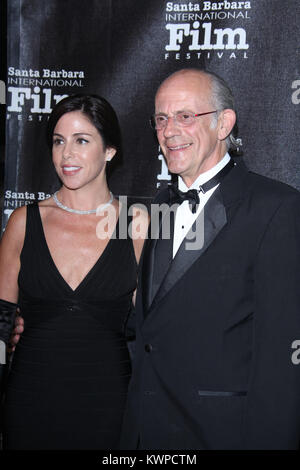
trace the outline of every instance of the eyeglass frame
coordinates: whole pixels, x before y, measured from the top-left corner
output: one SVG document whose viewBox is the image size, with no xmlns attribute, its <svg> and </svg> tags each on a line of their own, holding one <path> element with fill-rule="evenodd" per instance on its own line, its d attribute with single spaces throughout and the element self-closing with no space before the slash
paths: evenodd
<svg viewBox="0 0 300 470">
<path fill-rule="evenodd" d="M 177 112 L 174 116 L 170 116 L 162 114 L 153 114 L 150 118 L 149 123 L 150 121 L 150 125 L 153 130 L 161 130 L 166 128 L 167 127 L 168 119 L 173 118 L 176 124 L 180 127 L 188 127 L 193 124 L 194 120 L 192 123 L 187 124 L 179 123 L 176 119 L 177 115 L 180 114 L 184 113 L 188 113 L 194 118 L 219 112 L 221 110 L 216 110 L 212 111 L 195 114 L 191 112 L 187 111 L 181 111 Z M 156 122 L 155 121 L 155 116 L 160 116 L 166 119 L 163 121 L 167 123 L 163 126 L 164 127 L 158 128 L 152 125 L 152 121 Z"/>
</svg>

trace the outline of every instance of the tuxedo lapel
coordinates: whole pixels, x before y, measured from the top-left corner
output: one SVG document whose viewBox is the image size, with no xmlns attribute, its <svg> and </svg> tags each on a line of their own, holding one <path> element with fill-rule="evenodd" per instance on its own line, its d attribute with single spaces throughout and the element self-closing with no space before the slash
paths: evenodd
<svg viewBox="0 0 300 470">
<path fill-rule="evenodd" d="M 163 218 L 166 214 L 168 210 L 167 202 L 169 198 L 169 194 L 168 190 L 164 190 L 163 192 L 158 195 L 153 204 L 151 210 L 151 223 L 149 227 L 147 240 L 145 241 L 144 252 L 142 267 L 142 275 L 141 282 L 142 294 L 142 298 L 144 313 L 146 314 L 149 308 L 152 301 L 153 283 L 154 266 L 155 256 L 155 250 L 161 229 L 161 222 Z M 152 214 L 152 210 L 155 206 L 155 204 L 159 205 L 161 212 L 161 216 L 160 223 L 154 223 L 155 215 Z"/>
<path fill-rule="evenodd" d="M 181 245 L 176 255 L 173 260 L 162 284 L 155 297 L 151 307 L 156 305 L 170 290 L 179 280 L 199 257 L 204 253 L 227 222 L 226 211 L 224 206 L 219 188 L 218 187 L 207 203 Z M 197 233 L 197 238 L 193 240 L 194 231 Z"/>
<path fill-rule="evenodd" d="M 192 242 L 190 235 L 194 229 L 194 225 L 186 238 L 182 243 L 175 257 L 171 263 L 168 271 L 157 293 L 153 300 L 151 298 L 154 261 L 154 252 L 157 239 L 147 239 L 145 246 L 145 253 L 142 271 L 142 285 L 143 307 L 146 314 L 156 306 L 182 277 L 197 259 L 204 254 L 216 237 L 227 223 L 230 223 L 231 208 L 239 204 L 243 197 L 244 182 L 247 177 L 248 171 L 243 162 L 241 160 L 224 179 L 220 185 L 215 191 L 205 206 L 202 216 L 204 223 L 204 238 L 202 247 L 195 250 L 191 249 L 187 249 L 187 244 Z M 159 204 L 168 201 L 168 191 L 164 190 L 158 196 L 155 202 Z M 198 222 L 201 227 L 201 220 Z"/>
<path fill-rule="evenodd" d="M 151 301 L 152 283 L 154 263 L 154 256 L 155 240 L 148 238 L 145 242 L 143 259 L 142 266 L 142 272 L 140 282 L 141 283 L 142 299 L 144 315 L 146 314 L 149 308 Z"/>
</svg>

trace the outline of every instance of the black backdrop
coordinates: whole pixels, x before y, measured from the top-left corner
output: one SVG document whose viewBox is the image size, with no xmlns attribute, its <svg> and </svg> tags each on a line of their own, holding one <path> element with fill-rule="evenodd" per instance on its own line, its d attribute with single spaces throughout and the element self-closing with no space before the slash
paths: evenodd
<svg viewBox="0 0 300 470">
<path fill-rule="evenodd" d="M 7 11 L 8 41 L 6 90 L 7 94 L 6 147 L 3 228 L 13 209 L 34 199 L 41 199 L 52 193 L 58 185 L 45 141 L 45 124 L 51 108 L 59 96 L 80 92 L 98 93 L 107 98 L 114 106 L 119 116 L 123 134 L 124 156 L 110 176 L 110 187 L 115 194 L 130 196 L 133 200 L 149 201 L 160 185 L 167 184 L 169 178 L 155 139 L 148 123 L 148 117 L 153 111 L 153 100 L 156 87 L 165 76 L 182 67 L 204 67 L 223 76 L 233 88 L 237 103 L 239 135 L 242 140 L 244 157 L 250 169 L 288 183 L 300 190 L 299 125 L 300 77 L 299 42 L 300 0 L 254 0 L 242 2 L 177 1 L 155 0 L 145 2 L 130 0 L 8 0 Z"/>
</svg>

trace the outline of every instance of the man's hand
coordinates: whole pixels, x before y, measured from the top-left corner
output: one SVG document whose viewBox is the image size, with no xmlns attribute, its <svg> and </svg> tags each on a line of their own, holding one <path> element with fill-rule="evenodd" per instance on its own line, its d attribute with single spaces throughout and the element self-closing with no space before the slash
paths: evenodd
<svg viewBox="0 0 300 470">
<path fill-rule="evenodd" d="M 15 319 L 15 327 L 13 331 L 10 339 L 10 343 L 8 347 L 8 352 L 10 353 L 14 351 L 17 344 L 19 342 L 20 336 L 23 333 L 24 329 L 24 322 L 23 318 L 19 315 L 17 315 Z"/>
</svg>

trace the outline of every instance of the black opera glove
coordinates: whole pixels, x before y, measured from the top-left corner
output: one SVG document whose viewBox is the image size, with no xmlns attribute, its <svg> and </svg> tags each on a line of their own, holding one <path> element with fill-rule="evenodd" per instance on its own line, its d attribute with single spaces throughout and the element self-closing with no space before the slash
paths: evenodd
<svg viewBox="0 0 300 470">
<path fill-rule="evenodd" d="M 6 345 L 8 344 L 14 324 L 16 310 L 18 306 L 17 304 L 0 299 L 0 397 L 5 386 L 6 378 L 7 374 L 6 359 Z"/>
<path fill-rule="evenodd" d="M 18 305 L 17 304 L 0 299 L 0 340 L 7 344 L 9 341 L 14 324 L 15 316 Z"/>
</svg>

